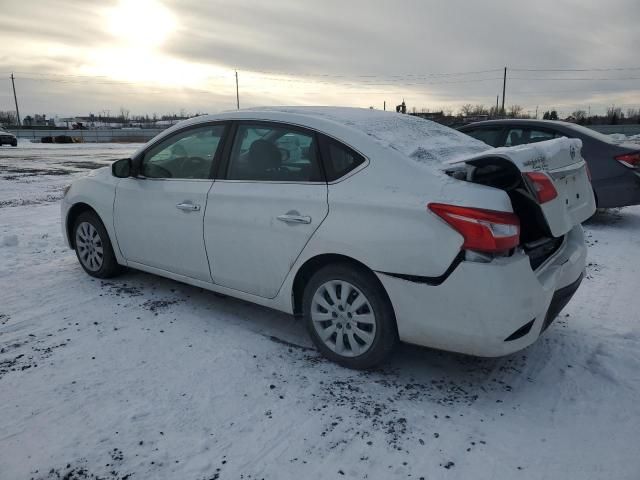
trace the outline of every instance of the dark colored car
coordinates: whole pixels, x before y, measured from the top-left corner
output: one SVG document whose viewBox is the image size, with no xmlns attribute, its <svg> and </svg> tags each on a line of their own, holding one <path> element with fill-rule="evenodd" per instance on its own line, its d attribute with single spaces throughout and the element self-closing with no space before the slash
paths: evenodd
<svg viewBox="0 0 640 480">
<path fill-rule="evenodd" d="M 17 147 L 17 140 L 16 136 L 0 128 L 0 146 L 4 145 L 5 144 L 10 145 L 14 147 Z"/>
<path fill-rule="evenodd" d="M 514 120 L 495 120 L 478 122 L 462 126 L 459 130 L 494 147 L 507 147 L 543 141 L 560 137 L 579 138 L 583 144 L 582 155 L 590 168 L 593 187 L 598 208 L 609 208 L 640 204 L 640 145 L 628 143 L 616 143 L 609 137 L 586 127 L 562 121 L 524 120 L 512 119 Z"/>
</svg>

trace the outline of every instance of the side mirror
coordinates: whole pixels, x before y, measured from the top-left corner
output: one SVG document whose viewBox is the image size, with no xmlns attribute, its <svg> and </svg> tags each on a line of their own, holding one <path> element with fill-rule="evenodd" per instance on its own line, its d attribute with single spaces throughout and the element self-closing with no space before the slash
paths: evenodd
<svg viewBox="0 0 640 480">
<path fill-rule="evenodd" d="M 112 173 L 114 177 L 121 178 L 127 178 L 131 176 L 132 172 L 132 162 L 130 158 L 121 159 L 116 161 L 112 164 Z"/>
</svg>

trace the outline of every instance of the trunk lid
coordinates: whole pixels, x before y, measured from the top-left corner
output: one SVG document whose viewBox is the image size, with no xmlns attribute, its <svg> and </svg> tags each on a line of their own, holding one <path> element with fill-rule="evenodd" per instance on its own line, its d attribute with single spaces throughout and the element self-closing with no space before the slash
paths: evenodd
<svg viewBox="0 0 640 480">
<path fill-rule="evenodd" d="M 522 194 L 537 204 L 546 222 L 549 231 L 553 237 L 561 237 L 577 225 L 591 217 L 595 211 L 595 201 L 586 163 L 581 155 L 582 142 L 578 139 L 560 138 L 538 143 L 492 149 L 470 157 L 450 163 L 450 167 L 467 164 L 467 180 L 473 177 L 473 169 L 488 159 L 501 159 L 510 162 L 520 171 L 524 181 L 518 188 Z M 556 197 L 543 202 L 538 201 L 534 187 L 526 174 L 532 172 L 540 172 L 547 175 L 557 193 Z"/>
</svg>

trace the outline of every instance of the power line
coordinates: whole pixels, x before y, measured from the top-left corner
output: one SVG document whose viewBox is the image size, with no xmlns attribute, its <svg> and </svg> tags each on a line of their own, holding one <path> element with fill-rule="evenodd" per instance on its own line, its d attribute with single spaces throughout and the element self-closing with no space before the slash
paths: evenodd
<svg viewBox="0 0 640 480">
<path fill-rule="evenodd" d="M 574 68 L 510 68 L 514 71 L 529 72 L 592 72 L 615 71 L 629 71 L 640 70 L 640 67 L 612 67 L 610 68 L 584 68 L 580 69 Z"/>
<path fill-rule="evenodd" d="M 575 77 L 571 78 L 563 77 L 511 77 L 509 78 L 515 80 L 538 81 L 621 81 L 636 80 L 640 80 L 640 77 L 621 77 L 617 78 L 581 77 Z"/>
</svg>

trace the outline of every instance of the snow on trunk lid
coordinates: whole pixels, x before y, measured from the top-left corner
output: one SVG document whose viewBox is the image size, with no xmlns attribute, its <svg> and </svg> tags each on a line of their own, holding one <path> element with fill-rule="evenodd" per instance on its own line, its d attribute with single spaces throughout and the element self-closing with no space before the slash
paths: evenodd
<svg viewBox="0 0 640 480">
<path fill-rule="evenodd" d="M 578 139 L 563 138 L 512 147 L 503 147 L 494 149 L 472 157 L 466 158 L 463 163 L 488 157 L 498 157 L 510 161 L 521 171 L 528 187 L 531 199 L 539 205 L 547 223 L 551 234 L 555 237 L 559 237 L 567 233 L 575 226 L 590 218 L 595 211 L 595 201 L 586 163 L 581 155 L 582 142 Z M 552 184 L 556 195 L 540 195 L 541 191 Z"/>
</svg>

